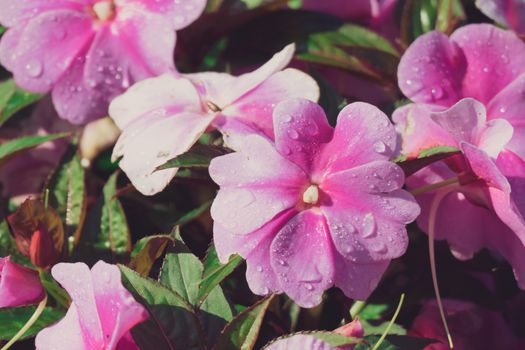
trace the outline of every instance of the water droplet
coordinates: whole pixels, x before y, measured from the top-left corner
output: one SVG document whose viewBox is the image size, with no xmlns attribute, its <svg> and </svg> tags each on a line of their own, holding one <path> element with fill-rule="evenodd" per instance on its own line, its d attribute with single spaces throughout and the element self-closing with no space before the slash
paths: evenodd
<svg viewBox="0 0 525 350">
<path fill-rule="evenodd" d="M 508 109 L 504 106 L 502 106 L 501 108 L 500 106 L 499 112 L 501 113 L 505 113 L 507 110 Z"/>
<path fill-rule="evenodd" d="M 312 122 L 309 126 L 307 130 L 308 134 L 312 136 L 315 136 L 319 134 L 319 129 L 318 125 L 314 122 Z"/>
<path fill-rule="evenodd" d="M 28 75 L 29 76 L 33 78 L 37 78 L 41 76 L 43 73 L 43 66 L 41 62 L 36 59 L 32 59 L 26 63 L 25 69 Z"/>
<path fill-rule="evenodd" d="M 443 97 L 443 89 L 439 87 L 433 87 L 431 91 L 432 97 L 434 100 L 441 99 L 439 98 Z"/>
<path fill-rule="evenodd" d="M 378 153 L 384 153 L 386 151 L 386 147 L 385 143 L 381 141 L 378 141 L 374 143 L 373 146 L 374 151 Z"/>
<path fill-rule="evenodd" d="M 284 115 L 282 120 L 284 121 L 282 122 L 289 123 L 293 120 L 293 117 L 290 115 Z"/>
<path fill-rule="evenodd" d="M 374 217 L 372 213 L 369 213 L 364 216 L 362 224 L 362 237 L 364 238 L 368 238 L 372 236 L 376 231 L 376 225 Z"/>
<path fill-rule="evenodd" d="M 299 135 L 297 131 L 293 129 L 289 129 L 288 132 L 288 136 L 293 140 L 297 140 L 299 137 Z"/>
<path fill-rule="evenodd" d="M 483 67 L 482 71 L 485 73 L 490 73 L 491 71 L 490 67 L 486 66 L 484 67 Z"/>
<path fill-rule="evenodd" d="M 281 259 L 277 261 L 279 262 L 278 263 L 282 266 L 286 266 L 287 265 L 285 261 Z"/>
<path fill-rule="evenodd" d="M 263 267 L 261 266 L 257 266 L 256 270 L 259 272 L 263 272 Z"/>
<path fill-rule="evenodd" d="M 304 286 L 306 289 L 310 291 L 313 290 L 313 286 L 309 283 L 306 283 Z"/>
</svg>

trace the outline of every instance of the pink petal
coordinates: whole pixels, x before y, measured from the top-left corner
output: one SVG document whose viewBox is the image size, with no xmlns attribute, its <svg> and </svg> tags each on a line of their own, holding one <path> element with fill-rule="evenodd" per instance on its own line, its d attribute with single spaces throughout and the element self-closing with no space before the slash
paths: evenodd
<svg viewBox="0 0 525 350">
<path fill-rule="evenodd" d="M 52 274 L 56 281 L 60 283 L 66 290 L 69 294 L 77 310 L 78 315 L 78 319 L 85 343 L 94 348 L 98 348 L 103 347 L 104 342 L 104 338 L 97 308 L 93 281 L 91 272 L 86 264 L 82 263 L 76 263 L 72 264 L 66 263 L 59 263 L 52 268 Z"/>
<path fill-rule="evenodd" d="M 468 143 L 461 143 L 460 146 L 472 170 L 477 176 L 485 181 L 488 186 L 496 188 L 507 193 L 510 193 L 510 185 L 505 177 L 497 167 L 495 163 L 486 152 Z"/>
<path fill-rule="evenodd" d="M 60 350 L 86 350 L 93 349 L 88 342 L 85 341 L 83 337 L 83 331 L 80 326 L 80 322 L 76 305 L 72 303 L 64 317 L 57 323 L 40 331 L 37 335 L 35 341 L 36 350 L 47 350 L 51 349 Z"/>
<path fill-rule="evenodd" d="M 147 319 L 148 315 L 146 310 L 142 305 L 135 301 L 130 292 L 125 289 L 121 282 L 121 273 L 117 266 L 108 264 L 100 260 L 93 266 L 91 271 L 94 291 L 98 313 L 101 323 L 106 345 L 106 349 L 115 349 L 121 338 L 137 324 Z"/>
<path fill-rule="evenodd" d="M 138 191 L 146 195 L 156 194 L 166 187 L 177 172 L 177 168 L 155 171 L 156 168 L 171 159 L 188 151 L 204 132 L 212 121 L 213 115 L 177 111 L 173 113 L 168 110 L 161 109 L 145 115 L 140 119 L 136 120 L 124 129 L 113 151 L 113 158 L 123 157 L 119 164 Z"/>
<path fill-rule="evenodd" d="M 29 21 L 22 35 L 14 53 L 15 57 L 10 63 L 16 82 L 23 88 L 35 92 L 47 92 L 56 81 L 65 73 L 81 51 L 91 41 L 94 34 L 92 27 L 92 19 L 86 14 L 69 10 L 56 10 L 41 14 Z"/>
<path fill-rule="evenodd" d="M 109 110 L 110 115 L 120 129 L 124 129 L 133 122 L 148 113 L 156 113 L 160 110 L 166 109 L 175 110 L 201 111 L 199 94 L 191 82 L 187 79 L 177 77 L 171 74 L 165 74 L 158 77 L 146 79 L 135 84 L 131 87 L 123 94 L 115 98 L 110 105 Z"/>
<path fill-rule="evenodd" d="M 105 51 L 106 56 L 102 59 L 98 58 L 94 59 L 92 63 L 102 64 L 107 71 L 111 70 L 111 65 L 122 68 L 123 77 L 127 71 L 137 81 L 142 80 L 144 72 L 136 70 L 139 66 L 150 76 L 155 76 L 175 70 L 173 59 L 176 37 L 175 33 L 169 24 L 169 19 L 162 15 L 125 7 L 121 11 L 122 19 L 115 21 L 110 28 L 113 35 L 100 40 L 93 51 L 100 54 L 99 50 Z M 115 31 L 117 40 L 123 43 L 121 52 L 116 51 Z M 122 79 L 123 85 L 127 83 Z"/>
<path fill-rule="evenodd" d="M 477 144 L 477 135 L 485 125 L 486 119 L 486 113 L 484 105 L 474 99 L 466 98 L 461 100 L 445 111 L 431 113 L 431 119 L 448 132 L 452 136 L 456 143 L 449 146 L 455 146 L 463 141 L 475 144 Z"/>
<path fill-rule="evenodd" d="M 510 84 L 498 93 L 490 102 L 487 107 L 489 119 L 493 119 L 500 118 L 508 120 L 514 128 L 514 136 L 507 147 L 522 157 L 525 157 L 525 121 L 522 116 L 522 112 L 525 107 L 525 96 L 522 92 L 525 87 L 525 74 L 522 74 Z"/>
<path fill-rule="evenodd" d="M 386 260 L 371 264 L 367 264 L 355 263 L 342 257 L 338 254 L 335 254 L 335 262 L 336 266 L 334 280 L 336 286 L 342 290 L 347 297 L 360 300 L 366 300 L 375 289 L 388 266 L 390 261 Z"/>
<path fill-rule="evenodd" d="M 245 146 L 239 152 L 233 153 L 213 159 L 210 165 L 209 170 L 212 179 L 221 186 L 211 208 L 211 215 L 217 223 L 235 234 L 242 234 L 251 232 L 259 228 L 280 212 L 296 205 L 300 197 L 301 188 L 307 183 L 306 176 L 293 164 L 287 161 L 278 154 L 269 141 L 254 134 L 246 139 Z M 241 219 L 250 216 L 250 220 Z"/>
<path fill-rule="evenodd" d="M 317 169 L 322 170 L 326 173 L 335 172 L 347 169 L 376 160 L 389 160 L 397 148 L 397 136 L 394 128 L 386 115 L 377 108 L 369 104 L 357 102 L 346 106 L 339 114 L 333 138 L 323 149 L 317 165 Z"/>
<path fill-rule="evenodd" d="M 37 303 L 44 297 L 44 291 L 37 272 L 28 269 L 11 261 L 9 256 L 4 258 L 0 258 L 0 308 L 9 307 L 15 307 Z"/>
<path fill-rule="evenodd" d="M 476 6 L 487 16 L 500 24 L 511 28 L 518 32 L 523 33 L 525 32 L 525 4 L 519 0 L 476 0 Z"/>
<path fill-rule="evenodd" d="M 467 68 L 463 83 L 463 96 L 473 97 L 486 105 L 494 96 L 514 80 L 522 72 L 525 65 L 525 45 L 514 33 L 500 29 L 492 25 L 486 24 L 473 24 L 461 27 L 451 35 L 450 40 L 458 44 L 464 53 L 467 63 Z"/>
<path fill-rule="evenodd" d="M 281 102 L 277 105 L 274 111 L 274 118 L 275 142 L 277 150 L 281 155 L 295 164 L 308 174 L 312 172 L 312 166 L 319 154 L 322 144 L 327 143 L 332 138 L 333 130 L 328 123 L 323 109 L 317 104 L 305 99 L 292 99 Z"/>
<path fill-rule="evenodd" d="M 281 287 L 300 307 L 314 307 L 320 303 L 324 291 L 333 285 L 335 270 L 333 254 L 334 254 L 330 236 L 323 216 L 310 211 L 303 211 L 288 221 L 278 233 L 271 246 L 270 258 L 273 269 L 278 276 Z"/>
<path fill-rule="evenodd" d="M 263 349 L 268 350 L 290 350 L 294 349 L 313 350 L 338 350 L 334 348 L 328 343 L 314 336 L 305 334 L 297 334 L 279 339 L 272 343 L 268 346 Z"/>
<path fill-rule="evenodd" d="M 446 106 L 450 106 L 462 97 L 461 87 L 463 78 L 467 68 L 464 54 L 455 43 L 450 41 L 445 35 L 437 31 L 433 31 L 420 36 L 411 44 L 402 57 L 398 69 L 398 79 L 400 88 L 405 96 L 417 103 L 431 103 Z"/>
<path fill-rule="evenodd" d="M 246 279 L 250 288 L 255 294 L 262 295 L 267 295 L 270 291 L 278 293 L 282 292 L 278 279 L 270 263 L 270 258 L 271 244 L 277 233 L 286 222 L 297 213 L 295 210 L 288 210 L 280 214 L 258 230 L 248 234 L 242 235 L 231 234 L 230 231 L 225 229 L 215 222 L 214 225 L 214 242 L 221 262 L 226 263 L 230 255 L 236 253 L 240 255 L 246 259 L 247 265 Z"/>
<path fill-rule="evenodd" d="M 403 184 L 404 177 L 401 170 L 396 165 L 385 162 L 377 162 L 373 165 L 367 165 L 344 172 L 333 174 L 324 181 L 322 189 L 330 196 L 331 200 L 327 205 L 322 206 L 334 244 L 341 255 L 350 260 L 361 263 L 369 263 L 398 257 L 405 252 L 408 244 L 405 225 L 415 220 L 419 213 L 419 207 L 411 195 L 404 191 L 398 190 Z"/>
<path fill-rule="evenodd" d="M 2 36 L 0 42 L 0 62 L 7 70 L 12 71 L 15 69 L 16 61 L 16 56 L 15 51 L 20 41 L 20 39 L 24 31 L 25 26 L 17 26 L 7 30 Z"/>
<path fill-rule="evenodd" d="M 170 25 L 170 29 L 178 30 L 188 26 L 200 16 L 204 10 L 206 5 L 206 0 L 181 0 L 177 1 L 171 0 L 120 0 L 124 3 L 131 4 L 136 4 L 138 9 L 156 13 L 163 15 L 168 18 L 172 19 L 172 24 Z"/>
<path fill-rule="evenodd" d="M 282 101 L 293 98 L 304 98 L 313 101 L 317 101 L 319 97 L 319 88 L 316 82 L 308 75 L 298 70 L 292 69 L 286 69 L 271 76 L 254 89 L 239 99 L 232 105 L 226 108 L 221 114 L 226 116 L 226 120 L 235 118 L 242 122 L 247 124 L 256 130 L 260 130 L 263 134 L 272 139 L 274 138 L 272 113 L 276 104 Z M 220 130 L 234 135 L 235 133 L 226 121 L 226 125 L 219 126 Z"/>
<path fill-rule="evenodd" d="M 53 88 L 52 95 L 53 103 L 60 117 L 76 125 L 83 124 L 96 119 L 103 117 L 107 114 L 108 101 L 107 96 L 100 91 L 92 88 L 86 84 L 83 75 L 85 64 L 85 56 L 81 55 L 73 61 L 66 74 L 57 82 Z"/>
<path fill-rule="evenodd" d="M 0 0 L 0 8 L 2 8 L 0 15 L 0 23 L 7 27 L 11 27 L 19 25 L 28 20 L 42 13 L 54 10 L 65 9 L 80 11 L 83 11 L 83 7 L 87 5 L 92 1 L 88 0 L 58 0 L 54 1 L 44 0 L 30 0 L 22 1 Z"/>
<path fill-rule="evenodd" d="M 488 122 L 487 125 L 478 136 L 478 140 L 477 143 L 479 148 L 487 153 L 490 157 L 495 158 L 499 155 L 502 150 L 507 146 L 509 141 L 512 139 L 514 130 L 511 124 L 507 121 L 503 119 L 495 119 Z"/>
<path fill-rule="evenodd" d="M 397 132 L 401 135 L 401 153 L 408 156 L 410 158 L 414 158 L 418 157 L 421 151 L 442 146 L 457 146 L 457 142 L 453 138 L 448 132 L 431 118 L 433 107 L 421 104 L 410 104 L 394 110 L 393 118 Z"/>
<path fill-rule="evenodd" d="M 135 342 L 130 332 L 127 332 L 120 340 L 118 344 L 116 349 L 119 350 L 141 350 Z"/>
<path fill-rule="evenodd" d="M 233 78 L 223 73 L 216 73 L 210 72 L 191 74 L 185 75 L 205 91 L 206 99 L 223 109 L 232 104 L 238 99 L 252 90 L 261 84 L 271 76 L 286 67 L 292 58 L 295 50 L 295 44 L 290 44 L 276 54 L 267 62 L 255 71 Z"/>
</svg>

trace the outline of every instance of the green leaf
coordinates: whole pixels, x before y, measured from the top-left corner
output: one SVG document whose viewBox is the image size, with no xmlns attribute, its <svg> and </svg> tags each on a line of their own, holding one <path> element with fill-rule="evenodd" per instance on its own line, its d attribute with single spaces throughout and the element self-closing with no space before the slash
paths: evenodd
<svg viewBox="0 0 525 350">
<path fill-rule="evenodd" d="M 19 251 L 15 240 L 12 236 L 10 232 L 9 227 L 6 220 L 3 220 L 0 224 L 0 256 L 3 257 L 10 255 L 12 259 L 16 262 L 26 266 L 32 266 L 28 258 L 22 255 Z"/>
<path fill-rule="evenodd" d="M 352 345 L 357 344 L 362 340 L 357 338 L 347 337 L 339 334 L 326 331 L 313 331 L 309 332 L 300 332 L 296 333 L 288 334 L 287 335 L 273 340 L 265 346 L 262 350 L 266 349 L 274 343 L 279 340 L 293 337 L 293 336 L 301 334 L 302 335 L 307 335 L 315 337 L 327 343 L 332 347 L 343 347 L 347 345 Z"/>
<path fill-rule="evenodd" d="M 213 348 L 215 350 L 252 350 L 255 344 L 265 315 L 275 295 L 270 295 L 244 311 L 240 314 L 231 322 L 226 326 Z"/>
<path fill-rule="evenodd" d="M 427 346 L 436 342 L 435 340 L 429 339 L 412 337 L 408 336 L 393 335 L 391 336 L 387 336 L 377 350 L 423 350 Z M 354 350 L 371 350 L 380 338 L 380 336 L 374 335 L 366 336 L 363 338 L 361 343 L 355 346 Z"/>
<path fill-rule="evenodd" d="M 4 33 L 6 30 L 6 28 L 0 25 L 0 35 Z"/>
<path fill-rule="evenodd" d="M 131 251 L 131 242 L 130 233 L 124 210 L 119 200 L 116 196 L 117 192 L 117 180 L 119 172 L 115 172 L 108 180 L 103 189 L 103 193 L 89 213 L 86 224 L 83 231 L 86 237 L 85 242 L 88 246 L 92 246 L 95 250 L 100 252 L 109 251 L 118 256 L 125 255 Z"/>
<path fill-rule="evenodd" d="M 166 169 L 183 167 L 186 168 L 207 168 L 213 158 L 227 153 L 227 151 L 223 148 L 212 145 L 206 145 L 197 143 L 187 152 L 168 161 L 159 167 L 155 170 L 162 170 Z"/>
<path fill-rule="evenodd" d="M 26 306 L 28 307 L 6 308 L 0 309 L 0 340 L 9 340 L 15 336 L 18 331 L 22 328 L 35 312 L 37 306 Z M 41 330 L 46 327 L 47 327 L 61 319 L 64 315 L 64 311 L 59 310 L 48 307 L 46 307 L 38 319 L 29 329 L 24 335 L 22 339 L 34 336 Z"/>
<path fill-rule="evenodd" d="M 176 221 L 174 225 L 179 226 L 181 226 L 198 218 L 199 217 L 210 208 L 213 201 L 214 200 L 211 200 L 204 203 L 200 206 L 192 210 L 181 217 Z"/>
<path fill-rule="evenodd" d="M 160 282 L 180 295 L 190 304 L 197 307 L 199 303 L 198 295 L 199 289 L 199 284 L 203 271 L 203 266 L 199 259 L 194 255 L 184 243 L 177 228 L 175 232 L 175 243 L 174 247 L 169 248 L 164 260 L 159 279 Z M 208 334 L 208 344 L 211 345 L 215 340 L 226 323 L 233 318 L 232 310 L 222 291 L 221 287 L 218 284 L 211 292 L 208 297 L 200 306 L 198 314 L 200 320 Z"/>
<path fill-rule="evenodd" d="M 48 182 L 45 188 L 49 190 L 49 205 L 54 208 L 61 218 L 64 225 L 66 239 L 70 242 L 74 237 L 74 242 L 78 243 L 86 212 L 85 170 L 81 165 L 81 160 L 75 146 L 71 145 L 63 157 L 59 166 Z"/>
<path fill-rule="evenodd" d="M 419 170 L 433 163 L 444 159 L 459 153 L 461 151 L 455 147 L 444 146 L 440 146 L 424 150 L 421 150 L 417 158 L 410 158 L 406 155 L 400 156 L 394 160 L 404 171 L 407 177 L 413 174 Z"/>
<path fill-rule="evenodd" d="M 58 134 L 54 134 L 42 136 L 26 136 L 11 140 L 0 144 L 0 166 L 12 156 L 19 152 L 25 151 L 37 146 L 48 141 L 50 141 L 66 137 L 71 135 L 68 133 L 62 133 Z"/>
<path fill-rule="evenodd" d="M 387 328 L 390 322 L 383 322 L 379 324 L 375 325 L 367 321 L 360 318 L 361 324 L 364 330 L 366 335 L 382 335 Z M 393 323 L 389 330 L 389 334 L 402 335 L 406 335 L 407 333 L 406 329 L 400 325 Z"/>
<path fill-rule="evenodd" d="M 27 92 L 18 88 L 13 80 L 11 79 L 0 83 L 0 126 L 4 124 L 9 118 L 13 116 L 16 112 L 40 99 L 44 95 L 40 94 L 36 94 Z M 1 34 L 1 28 L 0 31 Z"/>
<path fill-rule="evenodd" d="M 136 243 L 131 255 L 131 260 L 129 266 L 143 276 L 148 276 L 155 261 L 160 258 L 169 243 L 173 241 L 171 237 L 167 235 L 156 235 L 142 238 Z"/>
<path fill-rule="evenodd" d="M 202 280 L 199 287 L 198 298 L 200 302 L 204 301 L 207 296 L 213 289 L 236 269 L 244 260 L 238 255 L 231 256 L 229 262 L 226 264 L 221 264 L 219 260 L 214 246 L 210 246 L 204 264 L 204 270 L 202 276 Z"/>
<path fill-rule="evenodd" d="M 149 320 L 135 327 L 132 331 L 133 336 L 140 348 L 144 350 L 185 349 L 190 350 L 205 349 L 204 338 L 198 319 L 192 308 L 180 295 L 159 283 L 151 279 L 143 277 L 134 271 L 120 264 L 123 282 L 127 289 L 146 307 L 150 314 Z"/>
</svg>

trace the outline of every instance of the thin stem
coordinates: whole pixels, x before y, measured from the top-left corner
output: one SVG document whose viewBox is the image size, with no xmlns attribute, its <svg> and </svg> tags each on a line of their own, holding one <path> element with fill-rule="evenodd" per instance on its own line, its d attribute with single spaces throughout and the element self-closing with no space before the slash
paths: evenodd
<svg viewBox="0 0 525 350">
<path fill-rule="evenodd" d="M 366 301 L 355 301 L 351 307 L 350 310 L 350 314 L 352 319 L 355 320 L 366 306 Z"/>
<path fill-rule="evenodd" d="M 429 230 L 428 234 L 429 244 L 429 255 L 432 278 L 433 285 L 437 301 L 440 314 L 451 350 L 454 346 L 446 318 L 438 284 L 435 254 L 435 233 L 437 212 L 442 201 L 449 193 L 457 190 L 457 186 L 450 186 L 443 188 L 437 192 L 431 204 L 429 218 Z"/>
<path fill-rule="evenodd" d="M 44 194 L 44 209 L 47 211 L 49 200 L 49 188 L 46 188 Z"/>
<path fill-rule="evenodd" d="M 457 176 L 452 178 L 435 183 L 424 186 L 410 191 L 411 194 L 416 195 L 417 195 L 429 192 L 438 189 L 449 186 L 450 185 L 459 183 L 459 176 Z"/>
<path fill-rule="evenodd" d="M 385 330 L 380 338 L 376 343 L 372 349 L 373 350 L 377 350 L 380 346 L 390 331 L 391 328 L 398 316 L 402 306 L 405 296 L 404 292 L 400 298 L 397 308 L 393 316 Z"/>
<path fill-rule="evenodd" d="M 39 303 L 35 311 L 31 317 L 26 323 L 15 335 L 5 346 L 0 349 L 1 350 L 7 350 L 26 333 L 30 328 L 38 319 L 44 310 L 47 303 L 48 298 L 46 293 L 45 296 L 43 300 Z"/>
</svg>

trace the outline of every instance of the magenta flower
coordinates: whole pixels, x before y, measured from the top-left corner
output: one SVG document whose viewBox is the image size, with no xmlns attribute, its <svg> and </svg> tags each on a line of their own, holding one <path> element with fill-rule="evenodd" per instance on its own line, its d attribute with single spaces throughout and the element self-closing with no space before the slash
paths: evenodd
<svg viewBox="0 0 525 350">
<path fill-rule="evenodd" d="M 0 259 L 0 308 L 9 307 L 15 307 L 38 303 L 44 296 L 44 291 L 37 272 L 24 267 L 13 262 L 9 256 Z"/>
<path fill-rule="evenodd" d="M 60 116 L 77 125 L 106 115 L 109 101 L 136 81 L 170 71 L 174 71 L 173 54 L 175 43 L 175 31 L 188 25 L 199 16 L 205 6 L 206 0 L 161 0 L 157 1 L 135 0 L 59 0 L 55 1 L 41 0 L 16 1 L 0 0 L 0 23 L 9 28 L 0 41 L 0 63 L 12 72 L 18 85 L 32 92 L 52 92 L 53 101 Z"/>
<path fill-rule="evenodd" d="M 396 135 L 393 126 L 382 112 L 371 105 L 360 103 L 351 104 L 340 112 L 335 130 L 328 125 L 324 112 L 317 104 L 303 99 L 292 99 L 279 103 L 274 112 L 275 147 L 268 139 L 258 135 L 248 136 L 238 152 L 214 158 L 210 166 L 210 175 L 221 187 L 210 211 L 214 221 L 214 240 L 221 261 L 226 262 L 231 254 L 238 253 L 246 259 L 248 267 L 246 277 L 252 292 L 262 295 L 271 292 L 285 292 L 302 307 L 311 307 L 320 303 L 323 291 L 335 284 L 350 298 L 365 299 L 375 287 L 391 259 L 404 254 L 408 241 L 405 226 L 419 215 L 419 208 L 411 195 L 402 189 L 404 174 L 398 166 L 389 161 L 396 147 Z"/>
<path fill-rule="evenodd" d="M 523 349 L 525 341 L 518 339 L 513 333 L 510 327 L 506 322 L 500 313 L 486 309 L 468 302 L 449 299 L 443 300 L 449 322 L 451 332 L 454 337 L 454 349 L 461 350 L 490 350 L 494 349 L 517 350 Z M 423 308 L 410 327 L 408 334 L 412 336 L 437 340 L 440 343 L 435 343 L 427 346 L 424 350 L 449 350 L 447 338 L 441 323 L 438 306 L 434 301 L 428 301 L 423 304 Z"/>
<path fill-rule="evenodd" d="M 486 24 L 476 24 L 462 27 L 455 31 L 450 38 L 437 31 L 422 35 L 408 48 L 401 60 L 398 70 L 398 76 L 400 87 L 404 94 L 414 102 L 433 111 L 447 109 L 464 97 L 472 97 L 484 104 L 487 110 L 487 120 L 502 118 L 509 121 L 514 126 L 514 136 L 507 147 L 521 157 L 525 157 L 525 129 L 522 116 L 525 100 L 522 90 L 525 86 L 525 45 L 514 33 Z M 397 110 L 407 114 L 406 109 L 416 108 L 413 104 Z"/>
<path fill-rule="evenodd" d="M 264 65 L 255 71 L 236 77 L 224 73 L 206 72 L 177 77 L 169 74 L 143 81 L 135 85 L 124 94 L 113 101 L 110 107 L 110 115 L 123 132 L 114 149 L 113 158 L 121 157 L 120 166 L 140 192 L 147 195 L 155 194 L 166 187 L 177 172 L 177 168 L 158 171 L 154 170 L 168 160 L 184 153 L 194 144 L 205 131 L 211 128 L 218 128 L 224 135 L 229 147 L 236 147 L 246 134 L 261 133 L 273 139 L 272 111 L 275 104 L 284 99 L 294 97 L 301 97 L 317 101 L 319 94 L 319 89 L 316 83 L 310 76 L 296 69 L 283 69 L 290 61 L 294 52 L 294 46 L 290 44 Z"/>
<path fill-rule="evenodd" d="M 469 259 L 482 248 L 487 248 L 502 254 L 512 265 L 518 282 L 521 288 L 525 288 L 525 207 L 521 199 L 525 181 L 525 162 L 513 152 L 505 148 L 512 135 L 512 126 L 504 119 L 495 119 L 487 122 L 484 105 L 474 99 L 465 99 L 443 112 L 430 113 L 424 108 L 413 107 L 406 116 L 399 112 L 396 116 L 397 125 L 403 136 L 403 149 L 409 154 L 417 154 L 419 150 L 425 149 L 435 146 L 452 146 L 460 148 L 462 154 L 434 164 L 418 172 L 407 179 L 407 187 L 415 189 L 453 179 L 451 184 L 439 190 L 430 191 L 416 196 L 422 208 L 422 214 L 418 219 L 418 223 L 425 232 L 431 231 L 431 216 L 435 219 L 435 238 L 447 240 L 454 255 L 461 260 Z"/>
<path fill-rule="evenodd" d="M 476 6 L 486 15 L 498 23 L 510 28 L 520 33 L 525 33 L 525 3 L 521 0 L 476 0 Z"/>
<path fill-rule="evenodd" d="M 38 333 L 35 341 L 36 349 L 41 350 L 81 349 L 90 350 L 138 349 L 129 333 L 134 326 L 148 318 L 147 311 L 142 305 L 135 301 L 132 295 L 123 286 L 121 282 L 121 273 L 117 266 L 100 261 L 89 270 L 88 266 L 83 263 L 62 263 L 55 265 L 52 269 L 52 276 L 69 292 L 73 302 L 62 320 Z"/>
<path fill-rule="evenodd" d="M 294 349 L 309 350 L 340 350 L 340 348 L 332 347 L 329 343 L 318 338 L 312 335 L 304 334 L 296 334 L 291 336 L 282 338 L 277 340 L 273 342 L 269 345 L 263 348 L 263 350 L 290 350 Z"/>
</svg>

